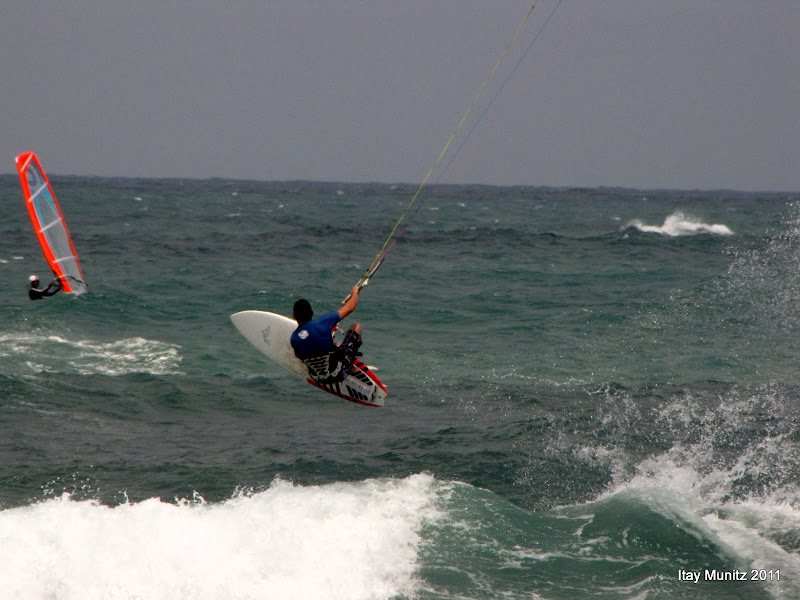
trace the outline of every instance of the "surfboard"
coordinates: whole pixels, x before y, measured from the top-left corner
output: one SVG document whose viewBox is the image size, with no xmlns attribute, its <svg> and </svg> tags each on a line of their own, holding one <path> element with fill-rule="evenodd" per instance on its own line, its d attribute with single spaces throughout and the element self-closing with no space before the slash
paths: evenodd
<svg viewBox="0 0 800 600">
<path fill-rule="evenodd" d="M 16 163 L 28 212 L 43 252 L 53 272 L 61 282 L 63 291 L 78 295 L 88 291 L 77 255 L 59 205 L 45 173 L 35 153 L 27 152 L 16 157 Z"/>
<path fill-rule="evenodd" d="M 296 357 L 290 343 L 291 334 L 297 327 L 297 322 L 290 318 L 272 312 L 249 310 L 233 314 L 230 318 L 237 329 L 249 342 L 270 359 L 288 371 L 304 379 L 310 384 L 331 394 L 349 401 L 367 406 L 383 407 L 388 391 L 372 369 L 357 358 L 352 370 L 343 381 L 330 384 L 320 384 L 309 377 L 306 365 Z"/>
</svg>

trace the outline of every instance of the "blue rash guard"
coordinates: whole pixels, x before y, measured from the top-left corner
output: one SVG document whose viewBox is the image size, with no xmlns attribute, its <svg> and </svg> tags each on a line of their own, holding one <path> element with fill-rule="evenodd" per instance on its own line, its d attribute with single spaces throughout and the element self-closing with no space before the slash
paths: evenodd
<svg viewBox="0 0 800 600">
<path fill-rule="evenodd" d="M 290 341 L 297 357 L 304 360 L 328 354 L 335 348 L 331 332 L 334 327 L 339 323 L 340 319 L 338 311 L 332 311 L 299 327 L 292 333 Z"/>
</svg>

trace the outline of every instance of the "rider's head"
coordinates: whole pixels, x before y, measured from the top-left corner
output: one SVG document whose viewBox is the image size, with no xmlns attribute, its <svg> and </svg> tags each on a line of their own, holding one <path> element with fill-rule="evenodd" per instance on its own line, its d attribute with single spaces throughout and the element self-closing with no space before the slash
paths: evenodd
<svg viewBox="0 0 800 600">
<path fill-rule="evenodd" d="M 305 323 L 311 320 L 313 316 L 313 311 L 309 302 L 305 299 L 301 299 L 296 301 L 293 308 L 293 318 L 299 323 Z"/>
<path fill-rule="evenodd" d="M 30 275 L 29 280 L 31 287 L 38 287 L 40 281 L 37 275 L 34 274 Z"/>
</svg>

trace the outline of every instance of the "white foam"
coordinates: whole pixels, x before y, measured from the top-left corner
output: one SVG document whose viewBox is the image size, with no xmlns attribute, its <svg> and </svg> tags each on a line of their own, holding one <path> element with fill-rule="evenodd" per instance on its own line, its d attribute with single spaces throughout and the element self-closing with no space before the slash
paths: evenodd
<svg viewBox="0 0 800 600">
<path fill-rule="evenodd" d="M 264 492 L 239 496 L 217 505 L 198 499 L 173 503 L 152 499 L 110 508 L 91 501 L 74 501 L 67 495 L 30 506 L 0 511 L 0 598 L 162 599 L 313 598 L 360 600 L 412 596 L 418 585 L 416 574 L 421 528 L 426 521 L 436 519 L 437 485 L 431 476 L 414 475 L 402 480 L 369 481 L 304 487 L 277 480 Z"/>
<path fill-rule="evenodd" d="M 23 364 L 26 371 L 37 373 L 43 372 L 88 374 L 120 375 L 132 373 L 147 373 L 156 375 L 179 374 L 179 366 L 182 360 L 179 352 L 180 346 L 164 342 L 136 337 L 110 342 L 99 342 L 91 340 L 71 340 L 57 335 L 41 336 L 27 334 L 0 334 L 0 358 L 4 358 L 3 370 L 13 369 Z"/>
<path fill-rule="evenodd" d="M 646 225 L 640 220 L 634 220 L 628 223 L 627 227 L 634 227 L 640 231 L 648 233 L 655 233 L 673 237 L 689 235 L 707 234 L 727 236 L 733 235 L 733 231 L 725 225 L 721 224 L 707 224 L 697 219 L 682 212 L 678 211 L 667 217 L 662 226 L 654 225 Z"/>
<path fill-rule="evenodd" d="M 674 433 L 678 439 L 668 450 L 630 465 L 625 452 L 615 450 L 600 459 L 608 463 L 614 475 L 614 484 L 597 500 L 603 502 L 611 498 L 631 498 L 675 522 L 677 526 L 705 541 L 709 541 L 738 568 L 763 570 L 767 577 L 763 586 L 775 598 L 800 597 L 800 486 L 797 482 L 796 469 L 800 456 L 794 436 L 795 409 L 791 398 L 783 396 L 780 387 L 761 386 L 755 390 L 732 390 L 717 403 L 701 402 L 690 393 L 662 408 L 656 418 L 658 426 Z M 775 419 L 762 435 L 746 435 L 742 432 L 754 432 L 754 419 L 763 426 L 762 415 L 769 415 Z M 691 570 L 703 570 L 707 565 L 686 565 Z M 643 415 L 636 410 L 635 419 L 640 422 Z"/>
<path fill-rule="evenodd" d="M 800 594 L 800 557 L 795 550 L 800 539 L 800 489 L 784 489 L 777 493 L 737 500 L 731 498 L 734 481 L 742 474 L 741 465 L 752 461 L 753 454 L 749 453 L 730 469 L 706 469 L 699 448 L 676 446 L 665 454 L 642 461 L 636 468 L 637 473 L 631 480 L 616 484 L 603 498 L 631 496 L 643 501 L 653 510 L 676 522 L 678 526 L 697 535 L 699 539 L 709 540 L 731 559 L 749 569 L 771 571 L 771 579 L 762 582 L 774 597 L 789 597 L 783 594 Z M 689 569 L 702 570 L 706 565 L 695 565 Z M 786 548 L 780 542 L 790 540 Z M 775 572 L 780 571 L 778 580 Z"/>
</svg>

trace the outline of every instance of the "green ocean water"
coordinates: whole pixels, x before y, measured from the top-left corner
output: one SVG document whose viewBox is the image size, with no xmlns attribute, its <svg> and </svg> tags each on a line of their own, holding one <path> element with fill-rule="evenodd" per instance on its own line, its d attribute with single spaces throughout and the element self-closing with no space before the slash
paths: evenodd
<svg viewBox="0 0 800 600">
<path fill-rule="evenodd" d="M 800 493 L 798 407 L 800 212 L 797 194 L 447 186 L 428 189 L 419 214 L 366 288 L 354 317 L 364 326 L 364 360 L 374 366 L 391 392 L 383 409 L 357 406 L 318 391 L 260 356 L 233 328 L 228 315 L 248 308 L 289 314 L 296 298 L 307 297 L 318 312 L 336 308 L 372 260 L 417 188 L 409 185 L 112 179 L 52 177 L 91 291 L 78 298 L 62 294 L 35 304 L 26 298 L 27 275 L 49 275 L 14 177 L 0 177 L 0 269 L 6 283 L 0 290 L 0 576 L 0 598 L 800 598 Z M 741 572 L 752 581 L 719 581 Z"/>
</svg>

